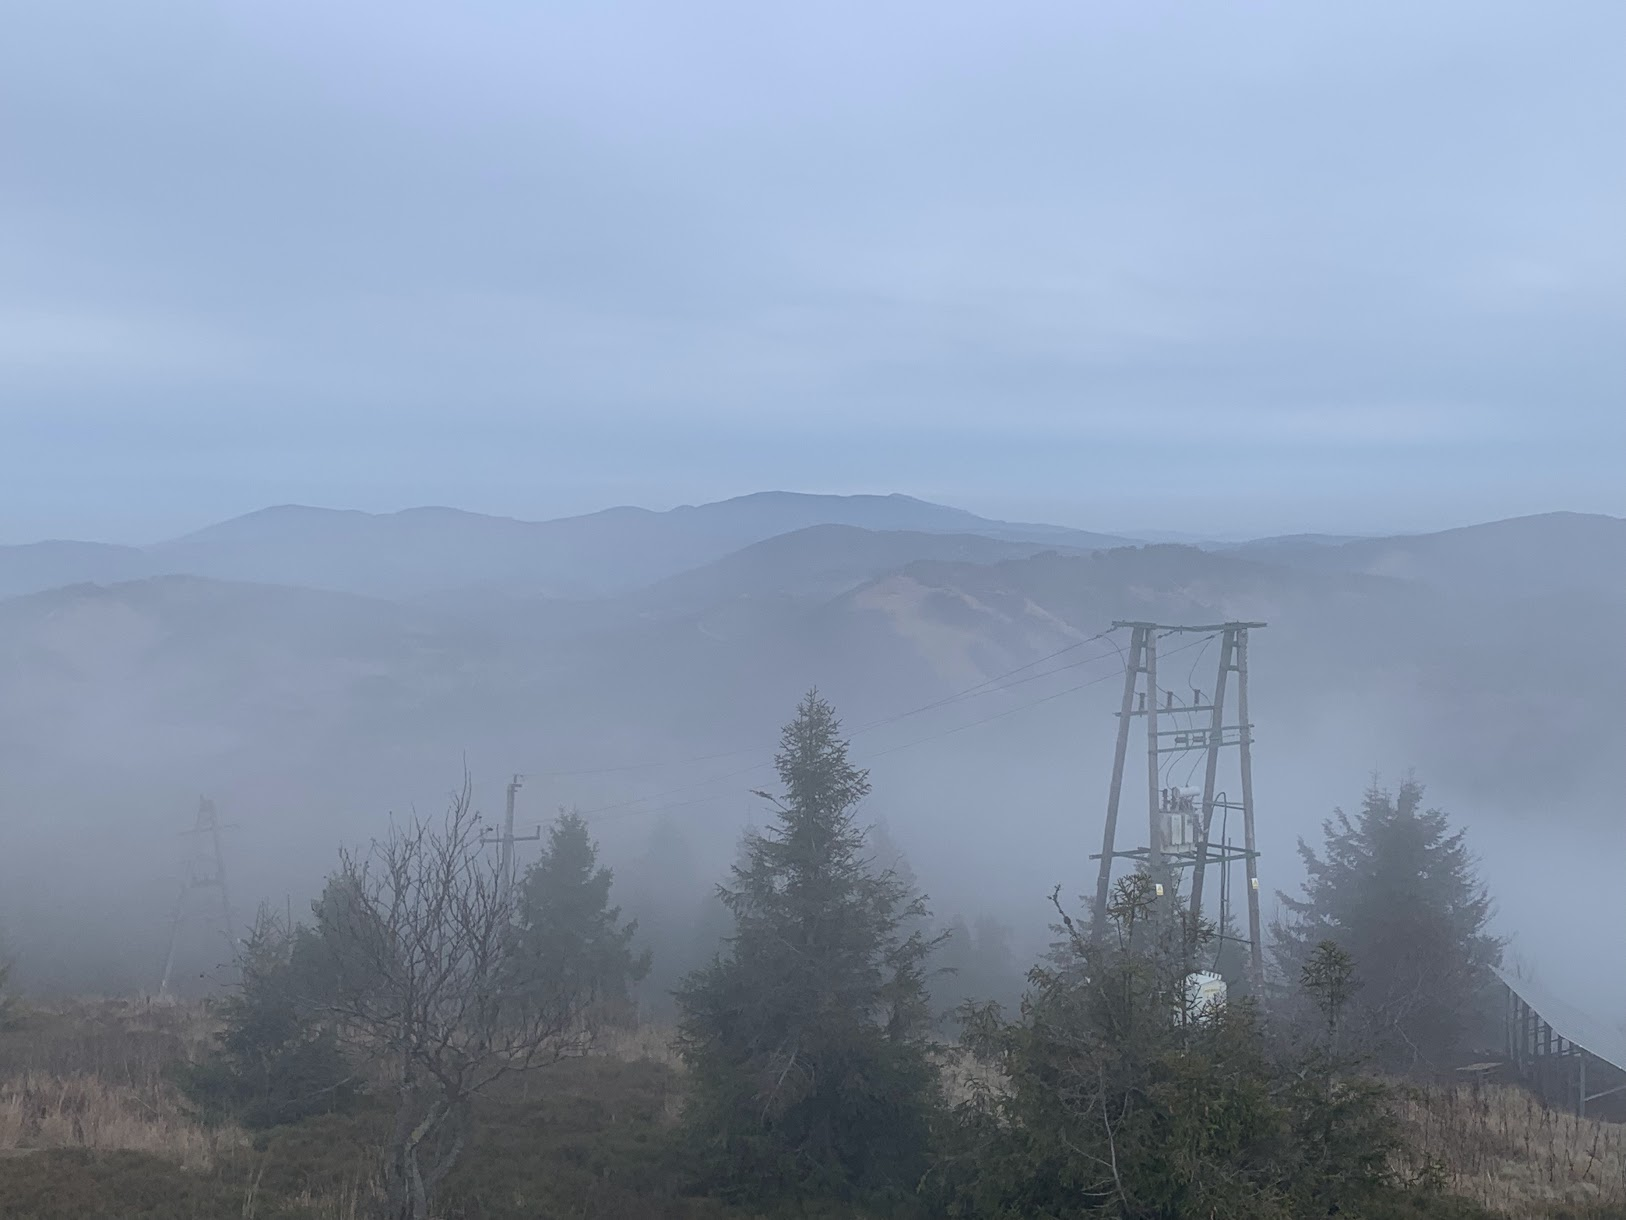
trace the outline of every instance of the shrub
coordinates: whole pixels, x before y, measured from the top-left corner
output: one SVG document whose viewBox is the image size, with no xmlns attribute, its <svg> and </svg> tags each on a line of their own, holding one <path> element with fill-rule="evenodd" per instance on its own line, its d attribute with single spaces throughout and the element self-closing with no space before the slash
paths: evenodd
<svg viewBox="0 0 1626 1220">
<path fill-rule="evenodd" d="M 1151 877 L 1139 873 L 1118 882 L 1106 934 L 1094 940 L 1063 914 L 1064 941 L 1050 963 L 1035 969 L 1018 1015 L 1010 1020 L 994 1005 L 966 1012 L 967 1042 L 979 1056 L 1000 1068 L 1002 1087 L 983 1090 L 959 1107 L 937 1187 L 942 1205 L 956 1215 L 1001 1218 L 1107 1216 L 1171 1220 L 1243 1215 L 1253 1220 L 1297 1220 L 1316 1215 L 1363 1215 L 1396 1194 L 1389 1163 L 1397 1138 L 1385 1090 L 1353 1073 L 1324 1038 L 1284 1060 L 1249 999 L 1197 1011 L 1187 982 L 1213 932 L 1158 898 Z M 1334 979 L 1330 1023 L 1334 1027 L 1343 997 Z"/>
<path fill-rule="evenodd" d="M 334 1028 L 316 1017 L 309 993 L 312 984 L 298 945 L 308 934 L 303 928 L 287 929 L 263 908 L 241 949 L 239 987 L 219 1006 L 223 1027 L 216 1037 L 216 1052 L 200 1062 L 180 1068 L 177 1082 L 208 1123 L 231 1119 L 251 1128 L 267 1127 L 346 1107 L 357 1092 L 356 1078 L 340 1048 Z"/>
</svg>

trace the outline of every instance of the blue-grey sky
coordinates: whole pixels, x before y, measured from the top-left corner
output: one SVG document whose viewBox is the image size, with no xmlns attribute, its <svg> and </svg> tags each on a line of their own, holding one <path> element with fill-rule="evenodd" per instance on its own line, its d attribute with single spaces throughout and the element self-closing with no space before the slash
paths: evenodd
<svg viewBox="0 0 1626 1220">
<path fill-rule="evenodd" d="M 141 541 L 276 502 L 384 509 L 434 502 L 535 518 L 629 502 L 661 507 L 770 487 L 909 492 L 991 513 L 1092 527 L 1226 533 L 1427 528 L 1554 508 L 1626 513 L 1626 4 L 1606 3 L 822 3 L 215 3 L 7 3 L 0 63 L 0 542 L 58 535 Z"/>
</svg>

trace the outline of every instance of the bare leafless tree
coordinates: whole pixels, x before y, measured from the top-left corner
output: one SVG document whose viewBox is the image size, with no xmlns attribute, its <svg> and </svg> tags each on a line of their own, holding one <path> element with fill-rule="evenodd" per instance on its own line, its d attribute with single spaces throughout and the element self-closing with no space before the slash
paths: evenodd
<svg viewBox="0 0 1626 1220">
<path fill-rule="evenodd" d="M 435 823 L 414 818 L 362 853 L 341 852 L 340 865 L 319 912 L 319 937 L 326 977 L 318 1004 L 382 1070 L 397 1093 L 396 1115 L 382 1165 L 388 1215 L 394 1220 L 427 1220 L 432 1195 L 459 1157 L 467 1135 L 471 1102 L 500 1079 L 580 1051 L 587 1035 L 581 1019 L 584 998 L 561 991 L 561 980 L 536 978 L 536 959 L 517 952 L 510 902 L 494 865 L 480 849 L 480 819 L 472 810 L 467 776 L 444 817 Z"/>
</svg>

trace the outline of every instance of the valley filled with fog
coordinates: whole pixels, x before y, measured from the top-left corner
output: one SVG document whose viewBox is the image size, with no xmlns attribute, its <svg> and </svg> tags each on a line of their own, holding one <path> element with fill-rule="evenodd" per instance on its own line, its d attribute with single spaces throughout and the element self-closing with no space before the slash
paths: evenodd
<svg viewBox="0 0 1626 1220">
<path fill-rule="evenodd" d="M 650 978 L 645 1002 L 716 939 L 712 893 L 747 826 L 761 825 L 778 730 L 810 686 L 833 702 L 874 785 L 860 818 L 880 825 L 930 896 L 936 920 L 1003 924 L 1022 962 L 1049 938 L 1049 891 L 1078 896 L 1093 887 L 1122 674 L 1122 634 L 1100 636 L 1114 620 L 1268 622 L 1252 642 L 1254 759 L 1265 917 L 1301 877 L 1295 839 L 1318 841 L 1322 818 L 1414 773 L 1479 854 L 1511 959 L 1613 1024 L 1626 1019 L 1620 938 L 1591 935 L 1626 918 L 1617 876 L 1626 836 L 1621 816 L 1626 520 L 1564 512 L 1391 538 L 1288 537 L 1185 546 L 984 517 L 904 497 L 765 494 L 666 512 L 626 508 L 536 524 L 434 507 L 381 515 L 286 506 L 146 547 L 53 541 L 0 549 L 0 916 L 19 981 L 39 991 L 150 991 L 160 970 L 187 829 L 204 794 L 219 804 L 234 911 L 245 920 L 260 901 L 303 907 L 319 890 L 340 844 L 366 844 L 397 814 L 438 811 L 467 768 L 486 816 L 500 814 L 509 776 L 523 773 L 516 823 L 524 833 L 568 806 L 584 812 L 616 877 L 615 897 L 669 964 Z M 1200 634 L 1173 645 L 1161 682 L 1179 692 L 1212 683 L 1215 645 Z"/>
</svg>

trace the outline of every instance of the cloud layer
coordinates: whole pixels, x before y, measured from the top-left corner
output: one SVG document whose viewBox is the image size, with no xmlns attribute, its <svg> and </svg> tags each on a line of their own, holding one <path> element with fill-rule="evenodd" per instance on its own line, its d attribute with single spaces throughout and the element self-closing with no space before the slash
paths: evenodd
<svg viewBox="0 0 1626 1220">
<path fill-rule="evenodd" d="M 383 508 L 437 501 L 535 517 L 628 499 L 658 505 L 772 486 L 913 491 L 1012 515 L 1046 514 L 1100 529 L 1399 529 L 1558 507 L 1626 513 L 1612 458 L 1626 441 L 1626 228 L 1626 98 L 1615 63 L 1626 17 L 1614 4 L 1001 6 L 531 5 L 527 3 L 267 6 L 56 4 L 13 15 L 0 58 L 0 469 L 10 541 L 54 532 L 141 538 L 278 500 Z"/>
</svg>

